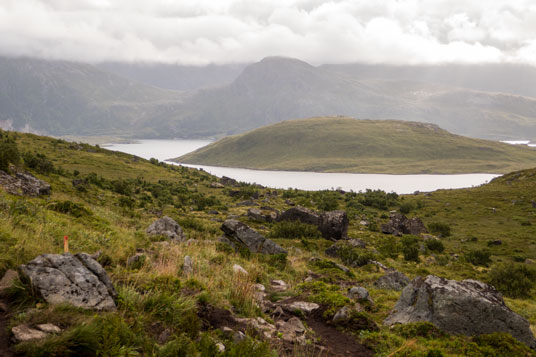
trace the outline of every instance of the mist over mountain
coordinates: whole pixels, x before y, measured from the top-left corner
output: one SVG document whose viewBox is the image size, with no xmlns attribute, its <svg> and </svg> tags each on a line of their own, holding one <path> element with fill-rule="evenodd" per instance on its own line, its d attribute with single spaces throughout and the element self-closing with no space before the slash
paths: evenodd
<svg viewBox="0 0 536 357">
<path fill-rule="evenodd" d="M 229 135 L 290 119 L 342 115 L 365 119 L 393 119 L 434 123 L 453 133 L 486 139 L 531 139 L 536 137 L 536 97 L 529 96 L 534 90 L 527 82 L 536 77 L 536 71 L 533 67 L 488 65 L 484 66 L 397 67 L 354 65 L 330 65 L 315 67 L 297 59 L 269 57 L 259 62 L 246 66 L 234 80 L 238 67 L 214 66 L 195 68 L 162 65 L 146 68 L 140 65 L 117 65 L 112 73 L 95 66 L 71 62 L 38 60 L 25 58 L 0 58 L 0 106 L 0 125 L 5 128 L 31 131 L 54 135 L 118 135 L 143 138 L 193 138 Z M 176 88 L 210 87 L 185 91 L 162 89 L 157 85 L 170 87 L 176 81 Z M 450 77 L 448 68 L 454 68 Z"/>
<path fill-rule="evenodd" d="M 237 78 L 246 66 L 246 64 L 239 64 L 196 66 L 190 66 L 166 64 L 144 63 L 105 62 L 97 65 L 98 68 L 122 76 L 131 80 L 155 86 L 160 88 L 176 90 L 192 90 L 225 85 L 230 83 Z"/>
</svg>

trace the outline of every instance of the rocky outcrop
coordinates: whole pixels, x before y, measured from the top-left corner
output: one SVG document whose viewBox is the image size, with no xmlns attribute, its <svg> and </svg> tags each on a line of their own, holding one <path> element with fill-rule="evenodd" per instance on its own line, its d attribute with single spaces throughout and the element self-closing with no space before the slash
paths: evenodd
<svg viewBox="0 0 536 357">
<path fill-rule="evenodd" d="M 347 239 L 347 234 L 349 221 L 346 212 L 341 210 L 331 211 L 325 212 L 320 215 L 320 219 L 318 227 L 324 238 L 338 240 L 343 239 Z"/>
<path fill-rule="evenodd" d="M 25 172 L 18 172 L 13 176 L 9 175 L 3 171 L 0 171 L 0 184 L 8 193 L 16 195 L 22 195 L 35 197 L 45 195 L 49 195 L 51 191 L 51 186 L 46 182 L 35 177 L 29 173 Z"/>
<path fill-rule="evenodd" d="M 401 213 L 395 212 L 390 215 L 390 220 L 387 224 L 382 224 L 381 229 L 382 233 L 386 234 L 390 234 L 400 236 L 404 234 L 408 234 L 417 235 L 428 232 L 424 224 L 420 218 L 416 217 L 409 219 Z"/>
<path fill-rule="evenodd" d="M 347 233 L 349 221 L 345 211 L 338 210 L 334 211 L 330 211 L 319 214 L 309 209 L 299 206 L 288 209 L 282 213 L 277 220 L 280 221 L 299 221 L 306 224 L 317 226 L 319 230 L 324 238 L 337 240 L 342 239 L 347 239 Z"/>
<path fill-rule="evenodd" d="M 220 179 L 220 183 L 224 185 L 225 186 L 237 187 L 239 186 L 239 182 L 237 180 L 224 176 Z"/>
<path fill-rule="evenodd" d="M 266 238 L 242 222 L 230 219 L 224 222 L 221 227 L 226 236 L 231 242 L 236 243 L 245 247 L 254 253 L 271 254 L 287 254 L 287 251 L 271 240 Z"/>
<path fill-rule="evenodd" d="M 153 222 L 146 230 L 147 234 L 154 235 L 158 235 L 167 236 L 169 239 L 177 241 L 185 241 L 185 236 L 182 229 L 178 223 L 174 220 L 168 216 L 164 216 L 164 217 Z"/>
<path fill-rule="evenodd" d="M 422 321 L 428 321 L 447 333 L 471 336 L 496 332 L 505 332 L 534 349 L 536 345 L 536 341 L 530 329 L 530 325 L 528 321 L 511 310 L 506 306 L 500 293 L 487 284 L 474 280 L 464 280 L 460 282 L 430 275 L 428 276 L 415 278 L 403 291 L 394 309 L 383 323 L 387 325 L 400 324 Z"/>
<path fill-rule="evenodd" d="M 19 271 L 22 279 L 28 282 L 35 293 L 42 297 L 48 304 L 58 304 L 67 303 L 77 307 L 99 310 L 116 310 L 114 299 L 116 292 L 110 279 L 100 264 L 91 258 L 88 254 L 80 253 L 74 255 L 67 253 L 62 255 L 56 254 L 43 254 L 24 265 L 19 266 Z"/>
<path fill-rule="evenodd" d="M 263 210 L 256 208 L 250 208 L 247 213 L 248 217 L 253 220 L 255 221 L 262 222 L 268 222 L 268 223 L 277 221 L 278 216 L 278 212 L 273 210 Z"/>
<path fill-rule="evenodd" d="M 19 278 L 19 277 L 18 273 L 14 270 L 10 269 L 6 271 L 4 275 L 0 281 L 0 297 L 2 297 L 7 294 L 8 291 Z"/>
<path fill-rule="evenodd" d="M 374 284 L 378 288 L 383 289 L 387 289 L 400 291 L 409 284 L 410 280 L 406 275 L 402 273 L 397 271 L 393 271 L 386 274 L 378 279 Z"/>
</svg>

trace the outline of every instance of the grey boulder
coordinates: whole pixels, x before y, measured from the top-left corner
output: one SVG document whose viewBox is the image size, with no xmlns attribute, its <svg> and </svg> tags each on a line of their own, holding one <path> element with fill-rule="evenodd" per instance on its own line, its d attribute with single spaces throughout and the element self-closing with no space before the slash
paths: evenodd
<svg viewBox="0 0 536 357">
<path fill-rule="evenodd" d="M 384 322 L 385 325 L 402 324 L 421 321 L 431 322 L 440 329 L 451 334 L 460 334 L 469 336 L 499 332 L 505 332 L 534 349 L 536 348 L 536 341 L 530 329 L 530 325 L 528 321 L 511 310 L 506 306 L 500 293 L 491 286 L 475 280 L 466 280 L 460 281 L 450 280 L 430 275 L 426 277 L 417 277 L 404 289 L 394 309 Z"/>
<path fill-rule="evenodd" d="M 19 266 L 19 272 L 23 281 L 27 281 L 35 293 L 42 297 L 47 303 L 55 305 L 65 303 L 78 307 L 97 310 L 116 310 L 114 298 L 117 294 L 110 279 L 101 265 L 85 253 L 72 254 L 67 253 L 62 255 L 56 254 L 43 254 L 24 265 Z"/>
<path fill-rule="evenodd" d="M 252 252 L 254 253 L 271 254 L 287 254 L 287 251 L 271 240 L 266 238 L 242 222 L 230 219 L 224 222 L 221 227 L 222 230 L 225 234 L 227 239 L 234 243 L 244 246 Z"/>
<path fill-rule="evenodd" d="M 299 206 L 288 209 L 278 217 L 277 221 L 297 221 L 316 226 L 324 238 L 336 240 L 347 239 L 347 234 L 349 221 L 346 212 L 341 210 L 324 212 L 320 214 L 309 209 Z"/>
<path fill-rule="evenodd" d="M 387 224 L 382 224 L 381 229 L 382 233 L 387 234 L 391 234 L 396 236 L 400 236 L 404 234 L 408 234 L 417 235 L 428 232 L 424 224 L 420 218 L 414 217 L 409 219 L 401 213 L 395 212 L 390 215 L 390 220 Z"/>
<path fill-rule="evenodd" d="M 18 172 L 13 176 L 9 175 L 3 171 L 0 170 L 0 184 L 8 193 L 16 195 L 35 196 L 49 195 L 51 191 L 51 186 L 46 182 L 35 177 L 29 173 L 25 172 Z"/>
<path fill-rule="evenodd" d="M 164 216 L 164 217 L 153 222 L 146 230 L 147 234 L 154 235 L 161 235 L 166 236 L 172 240 L 181 241 L 185 240 L 185 236 L 182 229 L 178 223 L 174 220 L 168 216 Z"/>
</svg>

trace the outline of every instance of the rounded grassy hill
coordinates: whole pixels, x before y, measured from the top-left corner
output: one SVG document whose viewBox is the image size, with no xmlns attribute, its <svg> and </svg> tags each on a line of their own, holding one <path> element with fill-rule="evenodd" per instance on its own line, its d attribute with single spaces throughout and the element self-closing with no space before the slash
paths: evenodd
<svg viewBox="0 0 536 357">
<path fill-rule="evenodd" d="M 527 147 L 515 146 L 498 142 L 471 138 L 455 135 L 432 124 L 405 121 L 383 120 L 361 120 L 344 117 L 321 117 L 287 121 L 254 130 L 246 133 L 225 138 L 174 160 L 181 163 L 259 169 L 331 172 L 407 174 L 430 173 L 442 174 L 463 173 L 503 173 L 536 166 L 536 150 Z"/>
</svg>

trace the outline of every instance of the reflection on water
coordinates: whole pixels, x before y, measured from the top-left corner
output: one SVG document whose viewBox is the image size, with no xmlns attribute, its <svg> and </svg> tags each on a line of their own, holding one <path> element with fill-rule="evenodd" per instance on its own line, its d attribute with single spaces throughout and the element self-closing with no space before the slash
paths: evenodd
<svg viewBox="0 0 536 357">
<path fill-rule="evenodd" d="M 274 188 L 296 188 L 306 190 L 317 190 L 339 188 L 348 191 L 363 191 L 367 189 L 380 189 L 388 192 L 407 193 L 412 193 L 416 191 L 431 191 L 439 189 L 450 189 L 477 186 L 487 182 L 498 175 L 488 174 L 431 175 L 396 175 L 374 174 L 325 173 L 290 171 L 275 171 L 255 170 L 197 165 L 183 165 L 190 167 L 200 168 L 217 176 L 227 176 L 243 182 L 255 183 Z M 155 158 L 161 161 L 180 156 L 204 146 L 210 143 L 210 141 L 200 140 L 141 140 L 136 144 L 115 144 L 106 146 L 106 148 L 136 155 L 146 159 Z"/>
</svg>

